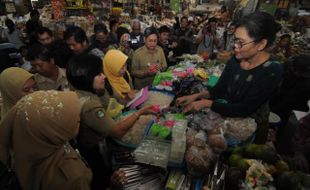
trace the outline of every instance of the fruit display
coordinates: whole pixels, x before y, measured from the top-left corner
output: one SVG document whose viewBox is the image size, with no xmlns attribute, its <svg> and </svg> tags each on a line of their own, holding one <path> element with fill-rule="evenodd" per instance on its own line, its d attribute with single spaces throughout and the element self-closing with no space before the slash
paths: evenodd
<svg viewBox="0 0 310 190">
<path fill-rule="evenodd" d="M 280 160 L 275 149 L 266 145 L 248 144 L 250 145 L 248 145 L 244 147 L 237 147 L 232 150 L 232 152 L 231 156 L 238 155 L 239 155 L 243 158 L 252 159 L 262 160 L 264 163 L 271 164 L 275 164 Z M 236 165 L 231 165 L 234 166 Z"/>
<path fill-rule="evenodd" d="M 232 179 L 234 176 L 238 178 L 238 180 L 242 179 L 242 188 L 240 188 L 244 190 L 257 189 L 266 189 L 271 190 L 275 189 L 280 190 L 292 190 L 309 189 L 310 185 L 310 175 L 308 175 L 299 171 L 290 171 L 289 165 L 283 160 L 281 158 L 273 148 L 267 145 L 250 144 L 245 147 L 237 147 L 233 149 L 230 155 L 227 159 L 227 163 L 230 168 L 228 175 L 232 175 Z M 241 185 L 235 181 L 229 180 L 229 183 L 234 183 L 234 187 L 235 186 Z"/>
</svg>

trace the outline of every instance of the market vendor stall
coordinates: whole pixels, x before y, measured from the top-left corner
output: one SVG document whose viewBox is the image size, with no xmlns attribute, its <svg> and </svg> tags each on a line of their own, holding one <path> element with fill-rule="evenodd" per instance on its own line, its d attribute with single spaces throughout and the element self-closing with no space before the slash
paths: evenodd
<svg viewBox="0 0 310 190">
<path fill-rule="evenodd" d="M 123 138 L 121 144 L 118 139 L 117 145 L 125 148 L 114 153 L 114 166 L 127 169 L 134 166 L 134 172 L 143 172 L 145 167 L 154 172 L 150 180 L 160 189 L 189 189 L 195 187 L 199 189 L 251 189 L 255 188 L 278 189 L 285 189 L 280 182 L 288 176 L 294 176 L 296 180 L 289 180 L 288 185 L 298 184 L 300 186 L 307 186 L 305 179 L 310 177 L 303 173 L 290 172 L 288 166 L 271 146 L 252 144 L 257 126 L 255 121 L 251 118 L 234 118 L 224 117 L 207 109 L 197 112 L 191 112 L 184 116 L 181 107 L 175 106 L 174 101 L 177 97 L 205 90 L 215 85 L 225 66 L 224 62 L 204 60 L 197 55 L 193 56 L 185 55 L 180 63 L 170 68 L 165 72 L 157 73 L 152 86 L 148 90 L 148 95 L 141 105 L 153 105 L 158 114 L 156 117 L 151 117 L 143 123 L 136 121 L 144 126 L 134 136 L 139 139 L 134 146 Z M 145 187 L 145 177 L 136 177 L 136 173 L 130 182 L 124 189 Z"/>
</svg>

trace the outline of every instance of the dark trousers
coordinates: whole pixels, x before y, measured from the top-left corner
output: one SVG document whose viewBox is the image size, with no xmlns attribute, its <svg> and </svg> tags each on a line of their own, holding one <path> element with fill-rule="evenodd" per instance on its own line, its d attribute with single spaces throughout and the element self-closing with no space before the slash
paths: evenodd
<svg viewBox="0 0 310 190">
<path fill-rule="evenodd" d="M 110 178 L 112 174 L 112 167 L 110 166 L 106 166 L 102 156 L 101 156 L 98 145 L 95 147 L 90 149 L 80 148 L 80 152 L 81 154 L 85 159 L 89 165 L 93 173 L 93 177 L 91 185 L 91 189 L 94 190 L 102 190 L 107 189 L 110 185 Z"/>
</svg>

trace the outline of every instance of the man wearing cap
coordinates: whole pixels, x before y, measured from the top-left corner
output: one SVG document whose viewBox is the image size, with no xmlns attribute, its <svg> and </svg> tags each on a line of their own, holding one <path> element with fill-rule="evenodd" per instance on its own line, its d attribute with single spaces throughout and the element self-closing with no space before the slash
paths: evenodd
<svg viewBox="0 0 310 190">
<path fill-rule="evenodd" d="M 165 71 L 167 67 L 166 59 L 162 48 L 157 45 L 158 39 L 158 33 L 156 27 L 150 27 L 145 29 L 144 36 L 145 45 L 134 52 L 132 63 L 131 74 L 135 77 L 134 82 L 135 89 L 140 89 L 144 87 L 152 85 L 153 80 L 156 73 L 161 71 Z"/>
</svg>

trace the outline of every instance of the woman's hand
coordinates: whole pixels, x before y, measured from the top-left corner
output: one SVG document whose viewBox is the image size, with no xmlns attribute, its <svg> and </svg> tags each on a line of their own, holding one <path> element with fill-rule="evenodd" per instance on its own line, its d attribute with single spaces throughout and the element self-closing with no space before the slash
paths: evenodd
<svg viewBox="0 0 310 190">
<path fill-rule="evenodd" d="M 141 108 L 138 112 L 139 115 L 153 114 L 154 115 L 158 113 L 154 111 L 153 106 L 145 106 Z"/>
<path fill-rule="evenodd" d="M 194 94 L 192 95 L 191 95 L 180 97 L 176 99 L 176 105 L 183 105 L 181 106 L 187 105 L 193 102 L 199 97 L 198 94 Z"/>
<path fill-rule="evenodd" d="M 127 183 L 127 179 L 125 175 L 125 172 L 121 170 L 116 170 L 112 175 L 110 179 L 111 179 L 111 183 L 112 189 L 115 188 L 119 188 L 123 186 Z"/>
<path fill-rule="evenodd" d="M 157 73 L 160 69 L 160 68 L 159 64 L 153 64 L 149 66 L 148 74 L 149 73 L 151 75 L 153 75 Z"/>
<path fill-rule="evenodd" d="M 138 91 L 136 90 L 132 90 L 128 93 L 127 94 L 128 98 L 131 100 L 135 98 L 136 94 Z"/>
<path fill-rule="evenodd" d="M 198 100 L 200 101 L 196 101 L 189 104 L 183 109 L 183 113 L 186 113 L 193 110 L 194 111 L 199 111 L 203 109 L 204 108 L 210 108 L 212 104 L 212 101 L 210 100 Z"/>
</svg>

